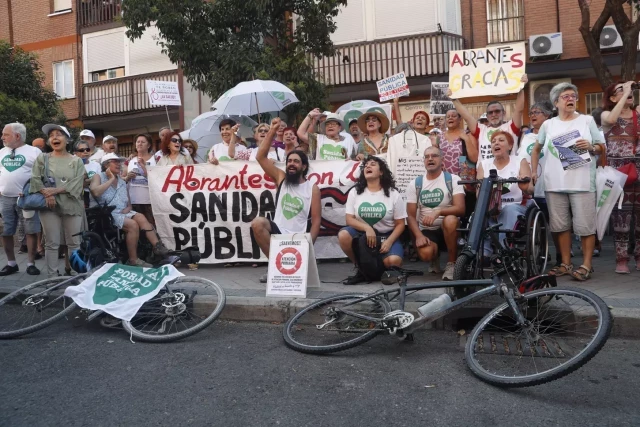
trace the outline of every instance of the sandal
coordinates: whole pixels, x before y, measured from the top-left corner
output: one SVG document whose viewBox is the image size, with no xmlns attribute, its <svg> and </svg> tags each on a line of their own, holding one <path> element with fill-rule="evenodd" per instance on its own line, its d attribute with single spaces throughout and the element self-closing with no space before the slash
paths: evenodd
<svg viewBox="0 0 640 427">
<path fill-rule="evenodd" d="M 590 269 L 584 265 L 581 265 L 578 269 L 574 270 L 573 270 L 571 274 L 574 280 L 583 281 L 585 281 L 591 278 L 591 273 L 593 272 L 593 268 Z"/>
<path fill-rule="evenodd" d="M 559 263 L 561 264 L 557 265 L 550 270 L 548 274 L 552 276 L 559 277 L 567 274 L 571 274 L 571 273 L 573 269 L 573 265 L 571 264 Z"/>
</svg>

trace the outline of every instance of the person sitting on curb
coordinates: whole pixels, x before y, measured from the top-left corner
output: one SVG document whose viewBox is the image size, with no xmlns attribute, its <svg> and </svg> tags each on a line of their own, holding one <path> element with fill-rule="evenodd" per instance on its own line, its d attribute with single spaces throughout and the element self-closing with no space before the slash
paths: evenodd
<svg viewBox="0 0 640 427">
<path fill-rule="evenodd" d="M 286 172 L 280 169 L 267 157 L 273 138 L 280 126 L 280 119 L 276 118 L 272 120 L 268 135 L 264 139 L 259 148 L 256 159 L 264 171 L 277 184 L 276 208 L 273 220 L 263 217 L 258 217 L 253 220 L 251 226 L 255 240 L 265 255 L 269 257 L 271 234 L 288 234 L 309 232 L 314 243 L 320 231 L 321 213 L 321 196 L 319 188 L 306 178 L 309 168 L 309 159 L 303 151 L 293 150 L 287 155 L 285 160 Z M 260 278 L 261 283 L 267 283 L 267 274 Z M 312 218 L 309 226 L 309 216 Z"/>
<path fill-rule="evenodd" d="M 430 261 L 432 265 L 431 272 L 439 273 L 439 252 L 446 249 L 448 253 L 448 261 L 442 279 L 447 280 L 453 280 L 453 272 L 457 254 L 456 238 L 458 225 L 461 217 L 465 212 L 465 194 L 463 186 L 457 183 L 460 179 L 458 176 L 442 170 L 442 151 L 438 148 L 433 146 L 424 150 L 424 162 L 427 174 L 418 177 L 406 187 L 407 203 L 408 225 L 413 237 L 418 255 L 422 261 Z"/>
<path fill-rule="evenodd" d="M 366 233 L 368 246 L 372 248 L 377 246 L 378 236 L 384 239 L 381 243 L 379 249 L 385 268 L 401 267 L 404 250 L 399 239 L 405 228 L 406 206 L 400 194 L 396 188 L 392 173 L 384 160 L 376 156 L 372 156 L 362 162 L 361 173 L 354 187 L 349 193 L 346 204 L 346 221 L 347 227 L 341 229 L 338 235 L 340 247 L 354 264 L 356 268 L 356 274 L 344 280 L 343 285 L 354 285 L 368 280 L 360 269 L 352 245 L 354 240 Z"/>
</svg>

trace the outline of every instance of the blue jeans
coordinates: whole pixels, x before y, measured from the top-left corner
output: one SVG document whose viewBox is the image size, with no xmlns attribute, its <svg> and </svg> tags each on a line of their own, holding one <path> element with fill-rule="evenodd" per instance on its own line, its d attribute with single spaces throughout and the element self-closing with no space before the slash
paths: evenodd
<svg viewBox="0 0 640 427">
<path fill-rule="evenodd" d="M 491 219 L 488 221 L 488 225 L 494 225 L 498 223 L 502 224 L 500 228 L 510 230 L 514 229 L 519 216 L 524 215 L 531 201 L 528 201 L 526 205 L 522 205 L 518 203 L 511 203 L 503 206 L 497 220 Z M 491 241 L 490 239 L 485 239 L 484 244 L 484 256 L 489 256 L 492 254 Z M 499 242 L 504 245 L 504 241 L 506 237 L 506 233 L 499 233 Z"/>
</svg>

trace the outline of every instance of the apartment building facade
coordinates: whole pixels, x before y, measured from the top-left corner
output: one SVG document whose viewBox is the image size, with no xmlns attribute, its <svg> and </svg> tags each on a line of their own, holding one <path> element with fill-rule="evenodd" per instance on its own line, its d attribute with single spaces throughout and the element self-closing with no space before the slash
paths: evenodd
<svg viewBox="0 0 640 427">
<path fill-rule="evenodd" d="M 453 50 L 475 48 L 507 43 L 524 42 L 528 50 L 527 71 L 530 83 L 527 88 L 527 105 L 548 96 L 549 89 L 558 81 L 570 81 L 579 88 L 579 110 L 588 113 L 600 103 L 602 90 L 595 76 L 588 53 L 580 33 L 581 15 L 577 0 L 393 0 L 350 0 L 347 7 L 336 17 L 338 29 L 332 38 L 338 50 L 336 57 L 316 60 L 314 64 L 319 75 L 330 87 L 330 100 L 335 107 L 354 99 L 377 99 L 376 81 L 400 71 L 407 73 L 411 95 L 400 99 L 403 121 L 409 120 L 417 109 L 429 110 L 430 82 L 448 81 L 449 52 Z M 607 26 L 603 32 L 601 49 L 613 75 L 620 75 L 621 43 L 615 27 Z M 488 102 L 497 97 L 475 97 L 461 100 L 478 116 L 484 111 Z M 591 24 L 595 23 L 606 0 L 591 0 Z M 515 95 L 499 96 L 509 115 L 515 103 Z M 630 18 L 633 14 L 629 7 L 625 6 Z"/>
</svg>

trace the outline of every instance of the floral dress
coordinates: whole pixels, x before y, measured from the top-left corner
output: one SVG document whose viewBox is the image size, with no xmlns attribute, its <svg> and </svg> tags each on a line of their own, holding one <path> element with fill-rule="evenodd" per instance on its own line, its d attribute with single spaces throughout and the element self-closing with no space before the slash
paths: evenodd
<svg viewBox="0 0 640 427">
<path fill-rule="evenodd" d="M 125 214 L 121 211 L 129 206 L 129 199 L 126 182 L 119 177 L 116 189 L 111 184 L 102 195 L 97 198 L 100 205 L 116 206 L 115 207 L 111 214 L 114 220 L 115 225 L 120 229 L 122 229 L 125 218 L 132 218 L 138 213 L 132 210 Z M 109 179 L 105 172 L 101 172 L 100 175 L 101 183 L 106 183 Z"/>
<path fill-rule="evenodd" d="M 443 166 L 444 170 L 452 174 L 459 175 L 460 177 L 460 161 L 459 159 L 463 152 L 463 146 L 464 142 L 460 137 L 450 141 L 446 139 L 446 135 L 444 132 L 440 138 L 440 146 L 443 156 Z"/>
</svg>

